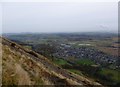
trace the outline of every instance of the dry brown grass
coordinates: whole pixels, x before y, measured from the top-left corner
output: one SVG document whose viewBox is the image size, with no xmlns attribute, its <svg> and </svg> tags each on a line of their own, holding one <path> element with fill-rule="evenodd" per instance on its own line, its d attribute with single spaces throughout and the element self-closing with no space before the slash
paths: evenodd
<svg viewBox="0 0 120 87">
<path fill-rule="evenodd" d="M 5 85 L 31 85 L 32 83 L 31 79 L 32 79 L 27 71 L 25 71 L 24 67 L 21 66 L 21 64 L 24 60 L 25 56 L 20 56 L 20 52 L 19 54 L 16 54 L 18 53 L 12 50 L 7 46 L 4 46 L 3 49 L 3 54 L 2 59 L 3 57 L 3 64 L 2 62 L 3 68 L 2 73 L 3 71 L 2 77 L 3 81 L 2 79 L 2 84 Z M 39 78 L 38 80 L 40 80 Z"/>
<path fill-rule="evenodd" d="M 30 82 L 30 78 L 28 74 L 19 64 L 15 64 L 15 74 L 18 76 L 16 77 L 18 81 L 18 85 L 30 85 L 31 81 Z"/>
</svg>

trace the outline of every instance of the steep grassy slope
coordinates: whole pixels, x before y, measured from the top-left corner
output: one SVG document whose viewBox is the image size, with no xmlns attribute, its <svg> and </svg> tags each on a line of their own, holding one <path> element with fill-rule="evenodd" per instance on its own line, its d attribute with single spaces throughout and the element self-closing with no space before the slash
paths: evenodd
<svg viewBox="0 0 120 87">
<path fill-rule="evenodd" d="M 59 67 L 51 62 L 46 58 L 41 55 L 38 54 L 31 50 L 25 48 L 19 45 L 4 38 L 2 38 L 2 43 L 0 43 L 1 46 L 2 44 L 2 84 L 5 85 L 52 85 L 56 86 L 61 85 L 70 86 L 68 87 L 75 85 L 83 85 L 88 87 L 94 85 L 100 85 L 99 83 L 95 82 L 93 82 L 81 76 L 79 76 L 75 74 L 69 72 Z"/>
</svg>

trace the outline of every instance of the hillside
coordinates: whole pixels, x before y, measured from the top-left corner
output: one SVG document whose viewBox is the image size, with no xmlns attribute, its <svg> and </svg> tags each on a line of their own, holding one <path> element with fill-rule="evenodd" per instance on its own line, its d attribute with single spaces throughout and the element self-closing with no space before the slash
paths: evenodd
<svg viewBox="0 0 120 87">
<path fill-rule="evenodd" d="M 0 46 L 2 46 L 2 84 L 5 85 L 52 85 L 57 86 L 62 85 L 69 86 L 73 87 L 73 85 L 83 85 L 87 87 L 95 85 L 102 85 L 96 82 L 94 82 L 83 77 L 69 72 L 70 71 L 65 70 L 58 66 L 54 64 L 49 60 L 43 56 L 31 50 L 25 48 L 7 39 L 3 38 L 0 39 L 2 39 L 2 43 L 0 43 Z"/>
</svg>

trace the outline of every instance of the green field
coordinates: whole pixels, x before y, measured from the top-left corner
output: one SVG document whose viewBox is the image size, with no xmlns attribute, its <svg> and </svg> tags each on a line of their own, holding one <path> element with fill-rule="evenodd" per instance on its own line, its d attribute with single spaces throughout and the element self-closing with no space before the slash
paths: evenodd
<svg viewBox="0 0 120 87">
<path fill-rule="evenodd" d="M 99 73 L 102 75 L 109 77 L 111 80 L 118 82 L 120 82 L 120 74 L 119 76 L 120 71 L 109 69 L 103 68 Z"/>
<path fill-rule="evenodd" d="M 84 65 L 94 65 L 95 64 L 92 60 L 88 59 L 84 58 L 86 59 L 81 59 L 76 62 L 77 64 Z"/>
</svg>

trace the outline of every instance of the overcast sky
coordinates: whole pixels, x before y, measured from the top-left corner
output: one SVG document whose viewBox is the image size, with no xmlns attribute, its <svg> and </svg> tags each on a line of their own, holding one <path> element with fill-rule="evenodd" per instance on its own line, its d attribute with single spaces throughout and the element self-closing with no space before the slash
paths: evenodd
<svg viewBox="0 0 120 87">
<path fill-rule="evenodd" d="M 2 28 L 3 33 L 11 33 L 30 32 L 80 32 L 99 31 L 117 31 L 118 29 L 118 9 L 117 2 L 18 2 L 8 2 L 6 3 L 2 3 Z"/>
</svg>

